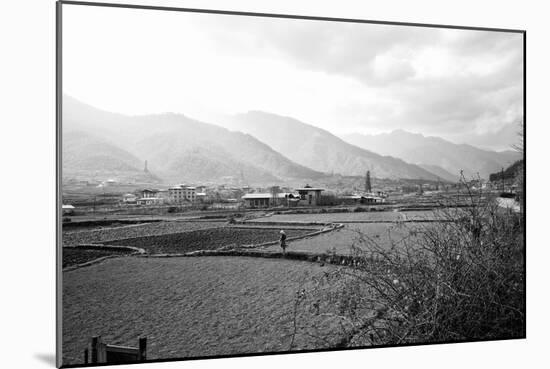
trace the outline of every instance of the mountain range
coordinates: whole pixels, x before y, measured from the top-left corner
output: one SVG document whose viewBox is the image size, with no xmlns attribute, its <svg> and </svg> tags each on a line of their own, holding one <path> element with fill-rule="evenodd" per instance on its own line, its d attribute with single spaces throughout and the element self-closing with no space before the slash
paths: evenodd
<svg viewBox="0 0 550 369">
<path fill-rule="evenodd" d="M 229 129 L 250 134 L 292 160 L 305 166 L 321 172 L 357 176 L 364 176 L 367 170 L 371 170 L 371 176 L 381 178 L 402 179 L 420 179 L 437 180 L 437 175 L 419 166 L 408 163 L 403 160 L 389 156 L 382 156 L 370 150 L 358 147 L 348 143 L 327 131 L 309 124 L 304 123 L 293 118 L 259 111 L 253 111 L 243 114 L 239 114 L 226 118 L 221 124 Z"/>
<path fill-rule="evenodd" d="M 468 144 L 456 144 L 438 137 L 432 137 L 400 130 L 396 130 L 392 132 L 375 135 L 366 135 L 357 133 L 341 136 L 344 140 L 354 145 L 372 150 L 381 154 L 393 156 L 421 166 L 426 169 L 444 178 L 450 176 L 458 178 L 462 169 L 465 178 L 475 178 L 478 174 L 482 178 L 488 179 L 490 174 L 508 166 L 521 158 L 521 154 L 513 150 L 497 151 L 484 150 Z"/>
<path fill-rule="evenodd" d="M 374 178 L 442 180 L 456 181 L 461 168 L 467 176 L 476 173 L 485 176 L 516 160 L 519 156 L 514 152 L 493 152 L 466 145 L 457 145 L 436 137 L 427 137 L 402 131 L 377 136 L 353 135 L 340 138 L 327 131 L 292 118 L 264 112 L 254 111 L 223 118 L 213 124 L 202 122 L 180 114 L 170 113 L 134 116 L 119 114 L 100 110 L 64 94 L 63 101 L 63 127 L 62 146 L 63 178 L 98 179 L 116 178 L 127 181 L 156 183 L 226 183 L 230 181 L 256 185 L 281 184 L 293 185 L 318 182 L 335 174 L 347 176 L 364 176 L 368 169 Z M 148 171 L 144 171 L 145 160 L 148 164 Z"/>
<path fill-rule="evenodd" d="M 252 184 L 263 183 L 283 183 L 295 181 L 315 180 L 324 174 L 291 161 L 254 137 L 240 132 L 233 132 L 218 126 L 197 121 L 180 114 L 169 113 L 156 115 L 130 116 L 112 113 L 97 109 L 65 95 L 63 101 L 63 177 L 80 177 L 87 172 L 95 177 L 112 176 L 113 170 L 119 169 L 124 178 L 135 176 L 134 180 L 143 179 L 143 161 L 147 160 L 151 180 L 159 178 L 168 183 L 191 182 L 223 182 L 229 177 L 241 178 Z"/>
</svg>

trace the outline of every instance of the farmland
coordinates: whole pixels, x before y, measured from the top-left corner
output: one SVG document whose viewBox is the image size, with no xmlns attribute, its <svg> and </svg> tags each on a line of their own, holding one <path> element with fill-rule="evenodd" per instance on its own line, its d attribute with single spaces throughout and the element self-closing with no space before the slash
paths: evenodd
<svg viewBox="0 0 550 369">
<path fill-rule="evenodd" d="M 254 221 L 263 222 L 321 222 L 319 223 L 328 222 L 338 222 L 342 221 L 349 222 L 376 221 L 396 221 L 404 219 L 403 218 L 400 212 L 385 211 L 387 212 L 360 212 L 354 213 L 354 212 L 307 214 L 275 214 L 271 216 L 254 219 Z"/>
<path fill-rule="evenodd" d="M 411 230 L 419 231 L 428 225 L 402 224 L 388 223 L 346 223 L 343 228 L 309 238 L 301 239 L 289 242 L 288 251 L 303 251 L 317 253 L 333 252 L 347 255 L 353 253 L 353 248 L 357 248 L 360 250 L 366 250 L 366 244 L 363 240 L 368 239 L 368 242 L 375 243 L 379 246 L 385 249 L 389 249 L 394 244 L 398 245 L 404 242 L 412 242 L 410 235 Z M 277 246 L 271 246 L 270 250 L 277 250 Z"/>
<path fill-rule="evenodd" d="M 242 229 L 236 228 L 225 227 L 221 228 L 207 229 L 188 232 L 124 239 L 108 243 L 112 245 L 132 246 L 145 249 L 149 253 L 153 254 L 176 253 L 182 253 L 199 250 L 205 250 L 218 249 L 225 246 L 238 246 L 255 244 L 259 244 L 272 241 L 277 241 L 279 234 L 278 230 L 274 229 Z M 310 232 L 305 230 L 287 230 L 288 237 L 302 236 Z"/>
<path fill-rule="evenodd" d="M 94 249 L 87 249 L 65 248 L 63 251 L 63 268 L 76 265 L 81 264 L 107 256 L 124 255 L 129 253 L 129 251 L 100 250 Z"/>
<path fill-rule="evenodd" d="M 92 243 L 102 243 L 110 241 L 130 238 L 159 235 L 204 229 L 224 226 L 225 222 L 193 222 L 171 221 L 162 221 L 164 222 L 147 223 L 125 226 L 73 231 L 63 231 L 63 242 L 64 246 Z"/>
<path fill-rule="evenodd" d="M 293 331 L 293 308 L 296 291 L 309 286 L 313 278 L 331 269 L 313 263 L 252 258 L 213 257 L 148 259 L 129 257 L 108 260 L 90 267 L 64 273 L 63 356 L 65 365 L 82 363 L 83 353 L 88 338 L 99 334 L 108 342 L 125 345 L 134 344 L 138 336 L 148 336 L 148 358 L 152 359 L 285 351 L 289 350 Z M 338 339 L 338 325 L 330 318 L 305 313 L 298 318 L 302 325 L 313 325 L 333 341 Z M 322 344 L 308 335 L 298 334 L 292 349 L 320 348 Z"/>
<path fill-rule="evenodd" d="M 271 352 L 332 347 L 345 339 L 339 316 L 351 295 L 339 295 L 353 284 L 346 284 L 348 266 L 327 264 L 316 256 L 308 261 L 293 260 L 292 255 L 336 253 L 349 256 L 376 244 L 383 251 L 415 244 L 424 231 L 438 226 L 443 213 L 411 209 L 406 211 L 341 212 L 268 214 L 260 217 L 249 217 L 247 221 L 233 222 L 209 220 L 167 220 L 127 225 L 115 222 L 107 227 L 85 228 L 75 227 L 64 230 L 63 241 L 66 246 L 97 244 L 79 249 L 65 247 L 63 268 L 111 255 L 97 264 L 64 271 L 64 313 L 63 318 L 64 340 L 63 355 L 65 364 L 80 364 L 89 337 L 100 334 L 106 342 L 123 345 L 134 344 L 138 336 L 148 336 L 148 358 L 152 359 Z M 226 247 L 237 250 L 230 256 L 162 257 L 202 250 L 217 250 Z M 281 251 L 277 242 L 281 228 L 286 230 L 289 258 L 272 258 Z M 330 272 L 340 273 L 341 278 L 330 279 L 324 290 L 318 289 L 317 282 Z M 307 306 L 296 311 L 297 292 L 307 289 Z M 115 247 L 126 246 L 143 249 L 147 257 L 132 255 Z M 102 245 L 112 245 L 113 249 L 96 249 Z M 247 245 L 246 257 L 238 250 Z"/>
</svg>

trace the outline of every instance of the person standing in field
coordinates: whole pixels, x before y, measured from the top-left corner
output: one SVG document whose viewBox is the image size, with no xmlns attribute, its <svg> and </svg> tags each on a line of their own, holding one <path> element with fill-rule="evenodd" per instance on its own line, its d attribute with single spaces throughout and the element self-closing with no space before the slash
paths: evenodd
<svg viewBox="0 0 550 369">
<path fill-rule="evenodd" d="M 287 248 L 286 241 L 286 234 L 283 229 L 282 231 L 281 229 L 280 234 L 280 246 L 282 249 L 283 255 L 287 254 L 286 253 L 286 246 Z"/>
</svg>

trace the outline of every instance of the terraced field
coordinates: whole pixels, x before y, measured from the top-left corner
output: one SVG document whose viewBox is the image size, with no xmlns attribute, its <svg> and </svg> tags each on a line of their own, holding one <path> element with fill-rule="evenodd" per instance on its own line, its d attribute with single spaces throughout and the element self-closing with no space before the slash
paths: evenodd
<svg viewBox="0 0 550 369">
<path fill-rule="evenodd" d="M 463 210 L 458 209 L 447 209 L 445 210 L 428 210 L 396 211 L 372 212 L 358 212 L 330 213 L 308 214 L 275 214 L 271 216 L 257 218 L 252 221 L 256 222 L 337 222 L 386 222 L 409 221 L 432 221 L 459 217 Z"/>
<path fill-rule="evenodd" d="M 104 228 L 82 231 L 64 231 L 62 237 L 64 247 L 67 246 L 90 243 L 103 243 L 108 241 L 147 236 L 159 235 L 197 230 L 225 226 L 226 222 L 192 222 L 170 221 L 165 221 L 161 222 L 149 223 L 142 224 L 108 228 Z"/>
<path fill-rule="evenodd" d="M 63 260 L 62 264 L 63 268 L 71 266 L 88 262 L 102 257 L 115 255 L 120 256 L 132 253 L 129 251 L 101 250 L 93 249 L 86 249 L 64 248 L 63 251 Z"/>
<path fill-rule="evenodd" d="M 199 250 L 211 250 L 231 245 L 236 246 L 259 244 L 272 241 L 277 241 L 279 238 L 279 229 L 244 229 L 227 227 L 192 231 L 188 232 L 133 238 L 109 242 L 109 245 L 127 246 L 131 246 L 145 249 L 145 251 L 152 254 L 162 253 L 182 253 Z M 304 235 L 313 232 L 310 230 L 304 230 L 288 229 L 286 232 L 288 238 Z"/>
<path fill-rule="evenodd" d="M 423 223 L 419 224 L 413 223 L 346 223 L 343 228 L 337 230 L 312 237 L 289 242 L 288 251 L 302 251 L 316 253 L 333 252 L 348 255 L 353 253 L 355 248 L 364 251 L 369 250 L 373 244 L 385 249 L 389 249 L 393 245 L 402 245 L 406 242 L 414 242 L 415 232 L 420 232 L 425 228 L 434 226 L 430 223 Z M 271 246 L 266 250 L 278 250 L 278 246 Z"/>
<path fill-rule="evenodd" d="M 106 260 L 102 263 L 63 273 L 63 365 L 83 364 L 83 352 L 91 335 L 101 335 L 108 344 L 135 345 L 139 335 L 148 337 L 148 358 L 153 359 L 286 351 L 290 349 L 293 332 L 293 315 L 297 290 L 309 287 L 314 279 L 334 267 L 299 261 L 228 257 L 156 258 L 127 257 Z M 339 325 L 333 317 L 300 310 L 297 316 L 299 326 L 315 327 L 317 332 L 328 338 L 329 342 L 320 342 L 300 328 L 295 336 L 293 350 L 328 347 L 339 339 Z M 329 311 L 336 309 L 325 304 L 326 299 L 320 297 L 321 311 Z"/>
<path fill-rule="evenodd" d="M 401 214 L 397 212 L 390 212 L 361 212 L 355 213 L 351 212 L 339 213 L 300 214 L 276 214 L 271 216 L 254 219 L 253 221 L 264 222 L 321 222 L 319 223 L 328 222 L 337 222 L 342 221 L 349 222 L 372 221 L 396 221 L 404 219 Z"/>
</svg>

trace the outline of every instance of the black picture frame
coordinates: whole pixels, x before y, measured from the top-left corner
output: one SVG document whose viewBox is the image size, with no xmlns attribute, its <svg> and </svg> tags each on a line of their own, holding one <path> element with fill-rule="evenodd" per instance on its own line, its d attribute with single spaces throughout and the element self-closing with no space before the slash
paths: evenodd
<svg viewBox="0 0 550 369">
<path fill-rule="evenodd" d="M 350 23 L 449 29 L 512 33 L 522 34 L 523 38 L 523 157 L 524 164 L 523 169 L 523 190 L 525 201 L 523 224 L 524 234 L 524 246 L 527 241 L 526 213 L 527 185 L 527 138 L 526 133 L 527 111 L 526 61 L 527 55 L 527 30 L 514 29 L 419 23 L 342 18 L 285 14 L 263 13 L 175 7 L 113 3 L 61 0 L 56 0 L 56 7 L 56 206 L 55 214 L 56 220 L 56 341 L 56 355 L 57 367 L 67 368 L 96 366 L 101 364 L 63 365 L 62 358 L 62 303 L 63 299 L 62 238 L 62 161 L 63 124 L 62 119 L 63 103 L 63 60 L 62 56 L 63 46 L 62 40 L 63 34 L 63 6 L 80 6 L 110 8 L 138 9 L 143 10 L 226 15 L 248 17 L 255 17 Z M 427 343 L 407 343 L 396 345 L 382 345 L 363 347 L 304 350 L 283 352 L 245 353 L 232 355 L 202 356 L 186 358 L 148 359 L 146 363 L 154 363 L 227 358 L 326 352 L 335 351 L 344 351 L 409 346 L 417 346 L 472 342 L 485 342 L 494 340 L 460 340 L 454 341 Z M 523 255 L 525 271 L 527 267 L 526 248 Z M 526 291 L 526 276 L 523 283 Z M 526 307 L 527 298 L 525 293 L 524 299 Z M 520 338 L 525 339 L 526 335 Z"/>
</svg>

